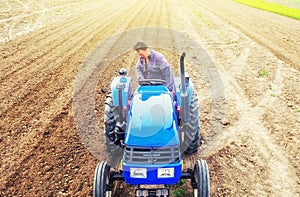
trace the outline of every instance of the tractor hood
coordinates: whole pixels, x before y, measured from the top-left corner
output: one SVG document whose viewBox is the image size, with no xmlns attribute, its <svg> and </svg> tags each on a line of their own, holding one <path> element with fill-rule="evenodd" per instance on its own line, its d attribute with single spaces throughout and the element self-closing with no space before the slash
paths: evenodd
<svg viewBox="0 0 300 197">
<path fill-rule="evenodd" d="M 179 141 L 177 121 L 176 115 L 174 112 L 173 100 L 170 94 L 166 92 L 155 92 L 140 91 L 135 94 L 132 100 L 130 113 L 129 115 L 127 129 L 124 144 L 130 146 L 148 146 L 155 147 L 179 145 L 180 141 Z"/>
</svg>

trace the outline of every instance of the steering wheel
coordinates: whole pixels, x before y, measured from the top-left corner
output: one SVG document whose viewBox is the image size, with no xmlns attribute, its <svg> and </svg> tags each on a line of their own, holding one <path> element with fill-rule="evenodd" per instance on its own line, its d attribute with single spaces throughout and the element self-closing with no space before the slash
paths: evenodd
<svg viewBox="0 0 300 197">
<path fill-rule="evenodd" d="M 144 86 L 151 86 L 162 85 L 166 85 L 166 81 L 161 79 L 141 79 L 143 80 L 139 80 L 139 85 Z"/>
</svg>

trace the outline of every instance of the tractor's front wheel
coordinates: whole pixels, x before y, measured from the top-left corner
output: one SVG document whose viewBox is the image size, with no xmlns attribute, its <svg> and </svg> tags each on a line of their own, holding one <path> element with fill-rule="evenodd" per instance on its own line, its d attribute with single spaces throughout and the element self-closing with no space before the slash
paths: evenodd
<svg viewBox="0 0 300 197">
<path fill-rule="evenodd" d="M 112 192 L 109 186 L 110 172 L 110 167 L 106 164 L 108 163 L 101 161 L 103 162 L 99 162 L 96 168 L 94 177 L 94 181 L 93 196 L 96 197 L 110 197 L 112 196 Z"/>
<path fill-rule="evenodd" d="M 210 182 L 208 166 L 205 160 L 197 160 L 197 161 L 194 168 L 194 175 L 193 179 L 194 185 L 194 197 L 209 197 L 210 195 Z"/>
</svg>

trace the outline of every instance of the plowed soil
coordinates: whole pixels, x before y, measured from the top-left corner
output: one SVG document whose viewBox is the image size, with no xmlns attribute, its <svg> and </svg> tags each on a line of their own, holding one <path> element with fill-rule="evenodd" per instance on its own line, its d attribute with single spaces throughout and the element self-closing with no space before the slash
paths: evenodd
<svg viewBox="0 0 300 197">
<path fill-rule="evenodd" d="M 178 74 L 178 54 L 173 52 L 188 47 L 172 37 L 172 31 L 178 31 L 199 43 L 212 59 L 221 79 L 225 95 L 218 103 L 213 104 L 209 84 L 200 72 L 195 72 L 202 65 L 187 64 L 187 69 L 196 88 L 200 103 L 201 127 L 201 146 L 196 154 L 185 159 L 187 167 L 191 167 L 196 159 L 206 159 L 210 170 L 212 196 L 300 196 L 300 133 L 300 21 L 248 7 L 229 0 L 198 1 L 194 0 L 156 0 L 136 1 L 96 0 L 24 1 L 0 1 L 0 41 L 0 141 L 0 196 L 92 196 L 94 171 L 98 161 L 87 149 L 78 134 L 73 114 L 72 104 L 74 80 L 89 54 L 112 35 L 131 29 L 145 27 L 158 27 L 170 29 L 170 37 L 164 35 L 166 45 L 165 49 L 156 49 L 164 54 L 172 66 L 174 73 Z M 137 55 L 132 51 L 115 58 L 108 67 L 103 68 L 97 86 L 95 111 L 101 124 L 103 120 L 103 103 L 111 81 L 121 67 L 134 68 Z M 132 188 L 119 183 L 115 196 L 132 196 Z M 109 53 L 114 54 L 122 44 L 115 41 L 109 47 Z M 216 117 L 212 111 L 218 111 L 218 104 L 225 104 L 226 111 L 220 111 Z M 137 40 L 133 37 L 126 42 L 133 43 Z M 211 125 L 219 124 L 221 129 L 215 129 Z M 147 32 L 142 32 L 141 37 L 147 37 Z M 161 41 L 153 38 L 148 43 Z M 185 196 L 192 196 L 189 189 Z"/>
</svg>

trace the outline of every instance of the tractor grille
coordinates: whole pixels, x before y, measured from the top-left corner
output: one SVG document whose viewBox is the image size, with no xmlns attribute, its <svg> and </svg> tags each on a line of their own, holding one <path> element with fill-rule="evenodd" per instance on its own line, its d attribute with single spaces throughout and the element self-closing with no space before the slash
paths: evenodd
<svg viewBox="0 0 300 197">
<path fill-rule="evenodd" d="M 178 147 L 164 148 L 144 148 L 130 147 L 126 147 L 125 149 L 124 156 L 124 160 L 126 163 L 143 164 L 161 164 L 176 163 L 180 161 L 180 156 L 179 149 Z"/>
</svg>

